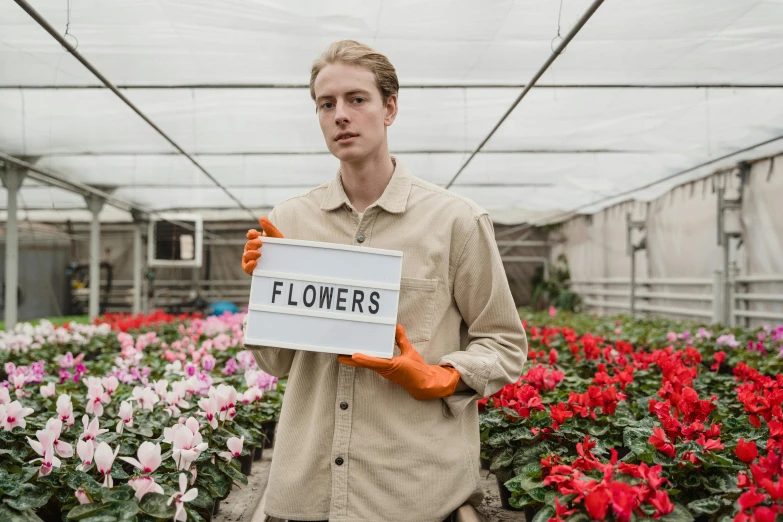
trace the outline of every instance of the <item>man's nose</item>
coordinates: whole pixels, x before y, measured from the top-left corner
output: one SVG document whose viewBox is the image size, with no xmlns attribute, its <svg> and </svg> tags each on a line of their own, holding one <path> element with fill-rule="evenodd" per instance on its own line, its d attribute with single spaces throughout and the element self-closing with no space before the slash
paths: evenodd
<svg viewBox="0 0 783 522">
<path fill-rule="evenodd" d="M 349 123 L 350 119 L 348 115 L 346 104 L 343 101 L 339 100 L 336 102 L 335 113 L 335 121 L 337 125 L 341 125 L 347 123 Z"/>
</svg>

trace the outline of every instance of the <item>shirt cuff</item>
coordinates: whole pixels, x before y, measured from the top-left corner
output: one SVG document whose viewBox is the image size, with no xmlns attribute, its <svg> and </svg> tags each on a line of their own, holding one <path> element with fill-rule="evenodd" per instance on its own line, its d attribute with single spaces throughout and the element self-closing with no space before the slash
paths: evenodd
<svg viewBox="0 0 783 522">
<path fill-rule="evenodd" d="M 467 351 L 459 351 L 447 354 L 442 357 L 437 364 L 441 366 L 450 365 L 459 371 L 461 379 L 467 385 L 482 397 L 489 395 L 487 391 L 493 368 L 497 365 L 498 357 L 497 353 L 486 353 Z"/>
</svg>

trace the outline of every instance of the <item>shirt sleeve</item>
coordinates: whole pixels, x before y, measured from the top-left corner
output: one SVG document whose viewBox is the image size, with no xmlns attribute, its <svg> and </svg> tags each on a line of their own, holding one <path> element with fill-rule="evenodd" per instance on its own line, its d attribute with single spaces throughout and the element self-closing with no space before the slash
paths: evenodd
<svg viewBox="0 0 783 522">
<path fill-rule="evenodd" d="M 245 344 L 243 340 L 243 345 L 251 351 L 259 368 L 268 374 L 278 377 L 284 377 L 290 372 L 295 353 L 295 350 L 262 346 L 256 346 Z M 276 222 L 275 210 L 273 209 L 268 216 L 269 220 L 275 225 L 280 227 L 280 224 Z M 248 311 L 243 320 L 243 334 L 247 332 Z"/>
<path fill-rule="evenodd" d="M 493 227 L 488 215 L 482 214 L 478 219 L 464 246 L 455 270 L 453 290 L 456 303 L 467 326 L 468 343 L 465 349 L 444 355 L 437 364 L 454 366 L 460 373 L 461 378 L 474 392 L 458 393 L 444 399 L 444 413 L 456 417 L 475 399 L 491 395 L 507 384 L 517 382 L 527 359 L 528 347 L 526 335 L 513 299 L 495 239 Z"/>
</svg>

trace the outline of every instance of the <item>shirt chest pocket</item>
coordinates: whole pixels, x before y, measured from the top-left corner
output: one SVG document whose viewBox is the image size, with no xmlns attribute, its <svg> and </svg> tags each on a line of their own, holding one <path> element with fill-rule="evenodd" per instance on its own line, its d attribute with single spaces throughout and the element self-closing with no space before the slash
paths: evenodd
<svg viewBox="0 0 783 522">
<path fill-rule="evenodd" d="M 438 279 L 425 279 L 402 277 L 400 284 L 400 294 L 398 316 L 398 322 L 405 328 L 409 341 L 413 344 L 430 340 L 432 333 L 438 283 Z"/>
</svg>

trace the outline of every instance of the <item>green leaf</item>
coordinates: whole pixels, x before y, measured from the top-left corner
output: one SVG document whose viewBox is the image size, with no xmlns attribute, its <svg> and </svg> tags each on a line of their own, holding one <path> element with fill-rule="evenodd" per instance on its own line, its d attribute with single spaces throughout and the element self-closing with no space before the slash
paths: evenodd
<svg viewBox="0 0 783 522">
<path fill-rule="evenodd" d="M 144 438 L 153 438 L 153 430 L 146 424 L 142 426 L 137 425 L 132 428 L 126 426 L 124 429 L 131 433 L 138 435 Z"/>
<path fill-rule="evenodd" d="M 39 521 L 41 520 L 37 517 L 31 517 L 26 514 L 20 513 L 14 510 L 0 504 L 0 519 L 4 522 L 31 522 L 36 519 Z"/>
<path fill-rule="evenodd" d="M 568 522 L 589 522 L 590 518 L 586 515 L 582 513 L 576 513 L 572 515 L 565 521 Z"/>
<path fill-rule="evenodd" d="M 721 498 L 716 497 L 707 497 L 707 498 L 696 500 L 689 503 L 688 507 L 693 513 L 700 514 L 715 514 L 722 506 Z"/>
<path fill-rule="evenodd" d="M 20 477 L 20 482 L 27 482 L 31 479 L 36 475 L 40 468 L 32 466 L 34 467 L 27 467 L 23 468 Z"/>
<path fill-rule="evenodd" d="M 84 489 L 91 495 L 96 495 L 100 493 L 102 486 L 88 474 L 82 471 L 75 470 L 65 475 L 65 482 L 67 486 L 74 490 L 77 490 L 84 485 Z"/>
<path fill-rule="evenodd" d="M 90 503 L 88 504 L 82 504 L 69 511 L 67 515 L 67 520 L 81 520 L 88 517 L 95 515 L 103 509 L 105 508 L 105 504 Z"/>
<path fill-rule="evenodd" d="M 609 426 L 604 426 L 602 427 L 593 425 L 593 426 L 588 427 L 588 433 L 593 436 L 595 437 L 599 437 L 606 434 L 609 430 Z"/>
<path fill-rule="evenodd" d="M 135 500 L 130 501 L 118 501 L 105 504 L 108 511 L 107 513 L 115 516 L 119 522 L 131 522 L 135 521 L 135 518 L 139 511 L 139 507 Z"/>
<path fill-rule="evenodd" d="M 28 509 L 36 509 L 46 505 L 54 492 L 52 489 L 48 489 L 44 486 L 39 486 L 31 490 L 27 491 L 18 497 L 10 499 L 4 499 L 4 502 L 13 508 L 19 511 L 24 511 Z"/>
<path fill-rule="evenodd" d="M 531 522 L 546 522 L 555 515 L 555 510 L 550 506 L 545 506 L 534 516 Z"/>
<path fill-rule="evenodd" d="M 526 492 L 532 498 L 538 502 L 544 503 L 546 499 L 547 489 L 543 487 L 533 488 Z"/>
<path fill-rule="evenodd" d="M 245 485 L 249 484 L 248 483 L 247 477 L 242 473 L 231 465 L 222 460 L 218 460 L 217 463 L 218 468 L 228 477 Z"/>
<path fill-rule="evenodd" d="M 111 475 L 114 479 L 125 480 L 129 479 L 130 475 L 123 470 L 121 462 L 115 461 L 112 466 Z"/>
<path fill-rule="evenodd" d="M 118 518 L 114 515 L 102 514 L 98 514 L 100 515 L 91 516 L 80 520 L 83 522 L 118 522 Z"/>
<path fill-rule="evenodd" d="M 490 468 L 491 471 L 495 471 L 506 468 L 510 466 L 514 458 L 514 448 L 505 448 L 502 452 L 492 459 L 492 462 Z"/>
<path fill-rule="evenodd" d="M 505 482 L 505 485 L 508 490 L 512 492 L 527 491 L 534 489 L 543 487 L 543 483 L 541 481 L 537 481 L 526 475 L 517 475 L 517 476 Z"/>
<path fill-rule="evenodd" d="M 662 522 L 693 522 L 694 518 L 687 508 L 678 503 L 674 503 L 674 510 L 670 513 L 658 519 Z"/>
<path fill-rule="evenodd" d="M 98 442 L 105 442 L 108 444 L 112 443 L 122 435 L 115 432 L 111 432 L 104 433 L 98 436 L 96 439 Z M 150 433 L 150 438 L 152 435 Z"/>
<path fill-rule="evenodd" d="M 212 508 L 214 500 L 204 488 L 197 488 L 197 496 L 190 504 L 195 507 L 202 509 L 208 509 Z"/>
<path fill-rule="evenodd" d="M 723 473 L 724 474 L 711 476 L 705 481 L 705 486 L 708 491 L 714 494 L 739 493 L 739 490 L 737 486 L 737 478 L 735 474 Z"/>
<path fill-rule="evenodd" d="M 167 505 L 168 499 L 170 497 L 157 493 L 148 493 L 144 495 L 139 503 L 139 508 L 143 513 L 155 518 L 168 519 L 173 518 L 176 511 L 174 503 Z M 201 496 L 201 489 L 199 489 L 199 496 Z"/>
<path fill-rule="evenodd" d="M 102 493 L 102 502 L 106 503 L 114 501 L 127 501 L 133 499 L 135 495 L 135 491 L 129 485 L 125 484 L 126 485 L 119 486 L 112 489 L 104 490 Z"/>
</svg>

